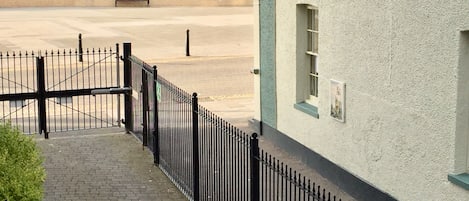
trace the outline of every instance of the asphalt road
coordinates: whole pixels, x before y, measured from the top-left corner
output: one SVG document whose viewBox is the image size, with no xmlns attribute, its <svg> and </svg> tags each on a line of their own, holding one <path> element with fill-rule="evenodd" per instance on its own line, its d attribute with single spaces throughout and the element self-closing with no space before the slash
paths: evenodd
<svg viewBox="0 0 469 201">
<path fill-rule="evenodd" d="M 253 22 L 252 7 L 176 7 L 174 8 L 0 8 L 0 52 L 27 50 L 51 50 L 76 48 L 78 44 L 78 34 L 83 33 L 83 44 L 85 48 L 114 47 L 115 43 L 131 42 L 133 46 L 133 53 L 146 61 L 150 62 L 159 59 L 177 58 L 185 56 L 186 29 L 190 29 L 190 37 L 191 55 L 207 57 L 232 56 L 252 56 L 253 36 L 252 26 Z"/>
<path fill-rule="evenodd" d="M 160 74 L 190 93 L 197 92 L 203 105 L 240 127 L 247 127 L 247 120 L 253 116 L 253 80 L 249 72 L 253 64 L 253 16 L 251 7 L 177 7 L 172 8 L 0 8 L 0 53 L 13 53 L 37 51 L 66 50 L 78 48 L 78 33 L 82 34 L 84 48 L 95 49 L 106 47 L 114 49 L 116 43 L 120 44 L 122 54 L 122 42 L 132 42 L 132 54 L 149 63 L 158 65 Z M 186 29 L 190 29 L 190 57 L 185 57 Z M 21 69 L 23 74 L 29 69 Z M 86 83 L 84 76 L 82 81 L 76 81 Z M 2 73 L 7 69 L 1 69 Z M 5 84 L 10 82 L 1 82 Z"/>
</svg>

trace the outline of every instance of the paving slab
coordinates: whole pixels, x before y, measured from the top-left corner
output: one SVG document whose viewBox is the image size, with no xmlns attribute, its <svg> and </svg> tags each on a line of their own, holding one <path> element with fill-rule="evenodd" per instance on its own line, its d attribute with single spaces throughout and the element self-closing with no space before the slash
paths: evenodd
<svg viewBox="0 0 469 201">
<path fill-rule="evenodd" d="M 181 201 L 187 199 L 171 182 L 161 170 L 153 164 L 153 156 L 134 136 L 125 133 L 121 127 L 116 129 L 101 129 L 50 134 L 50 139 L 45 140 L 38 136 L 36 141 L 45 158 L 44 164 L 47 176 L 44 186 L 45 193 L 44 201 L 52 201 L 77 200 L 83 201 L 108 200 L 169 201 Z"/>
</svg>

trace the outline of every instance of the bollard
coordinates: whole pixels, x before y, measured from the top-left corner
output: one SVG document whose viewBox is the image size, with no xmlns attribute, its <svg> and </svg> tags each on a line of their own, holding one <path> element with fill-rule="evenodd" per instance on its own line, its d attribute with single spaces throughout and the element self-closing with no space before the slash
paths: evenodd
<svg viewBox="0 0 469 201">
<path fill-rule="evenodd" d="M 82 39 L 82 34 L 80 33 L 78 37 L 79 39 L 78 50 L 79 58 L 79 62 L 83 62 L 83 54 Z"/>
<path fill-rule="evenodd" d="M 190 56 L 190 52 L 189 39 L 189 34 L 190 30 L 188 28 L 186 31 L 186 56 Z"/>
</svg>

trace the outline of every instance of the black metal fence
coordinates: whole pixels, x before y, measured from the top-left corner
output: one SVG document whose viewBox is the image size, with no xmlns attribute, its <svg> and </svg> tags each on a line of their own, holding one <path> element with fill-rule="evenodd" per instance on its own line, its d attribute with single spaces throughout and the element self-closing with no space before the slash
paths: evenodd
<svg viewBox="0 0 469 201">
<path fill-rule="evenodd" d="M 260 187 L 259 200 L 273 201 L 288 200 L 299 200 L 308 201 L 312 200 L 317 201 L 331 201 L 342 200 L 333 195 L 332 195 L 319 185 L 302 175 L 298 172 L 266 152 L 265 153 L 262 149 L 260 155 L 255 157 L 256 162 L 260 162 L 260 168 L 259 175 Z"/>
<path fill-rule="evenodd" d="M 8 52 L 4 53 L 0 53 L 0 114 L 0 120 L 9 121 L 14 125 L 18 127 L 26 133 L 34 133 L 38 131 L 37 103 L 37 99 L 15 99 L 15 94 L 31 94 L 37 92 L 37 74 L 36 57 L 37 53 L 33 52 Z"/>
<path fill-rule="evenodd" d="M 155 161 L 161 168 L 177 185 L 188 197 L 194 197 L 198 191 L 193 189 L 199 187 L 194 184 L 195 171 L 194 170 L 195 166 L 198 165 L 197 160 L 193 157 L 196 153 L 193 141 L 193 115 L 192 108 L 195 100 L 190 95 L 163 78 L 159 77 L 157 84 L 160 94 L 158 94 L 158 110 L 157 115 L 158 120 L 157 124 L 158 128 L 156 138 L 160 140 L 157 147 L 154 151 L 157 160 Z"/>
<path fill-rule="evenodd" d="M 52 95 L 47 98 L 47 112 L 48 116 L 47 129 L 51 132 L 88 129 L 97 128 L 103 128 L 119 126 L 120 116 L 118 108 L 120 103 L 118 96 L 109 94 L 99 94 L 91 95 L 89 90 L 98 89 L 106 89 L 116 87 L 120 85 L 119 77 L 120 71 L 117 61 L 117 53 L 110 48 L 103 49 L 88 49 L 82 53 L 83 61 L 79 62 L 80 54 L 76 51 L 65 51 L 47 52 L 43 53 L 45 67 L 45 73 L 46 91 Z M 54 91 L 60 94 L 56 97 L 52 96 Z"/>
<path fill-rule="evenodd" d="M 128 118 L 133 118 L 131 122 L 126 117 L 126 126 L 130 131 L 135 132 L 154 153 L 154 161 L 190 200 L 227 200 L 231 201 L 238 200 L 265 201 L 301 200 L 332 201 L 339 200 L 324 189 L 279 160 L 259 148 L 257 134 L 249 135 L 229 123 L 198 104 L 197 93 L 191 95 L 157 74 L 156 67 L 152 67 L 136 57 L 131 55 L 130 44 L 124 45 L 124 58 L 125 68 L 133 74 L 128 82 L 132 83 L 132 102 L 133 108 L 127 108 L 128 111 L 132 110 L 134 114 Z"/>
<path fill-rule="evenodd" d="M 124 108 L 125 124 L 127 130 L 134 133 L 153 151 L 154 161 L 190 200 L 230 200 L 251 201 L 264 200 L 268 201 L 299 200 L 335 201 L 336 197 L 271 155 L 259 148 L 257 134 L 247 134 L 198 104 L 197 93 L 189 94 L 157 74 L 156 66 L 153 67 L 131 54 L 131 43 L 125 43 L 123 55 L 124 73 L 120 73 L 118 45 L 114 51 L 110 48 L 102 49 L 32 52 L 0 53 L 0 120 L 9 121 L 27 133 L 45 133 L 45 138 L 49 132 L 111 127 L 120 126 L 121 115 L 120 111 Z M 121 98 L 120 94 L 124 94 L 125 108 L 121 107 Z M 120 88 L 122 77 L 124 88 Z"/>
<path fill-rule="evenodd" d="M 92 90 L 113 88 L 120 86 L 121 69 L 119 67 L 118 46 L 115 51 L 111 48 L 97 49 L 88 49 L 80 54 L 77 50 L 46 51 L 36 52 L 0 53 L 0 82 L 1 86 L 0 97 L 0 120 L 8 121 L 17 126 L 25 133 L 47 133 L 52 132 L 98 128 L 112 127 L 120 125 L 120 97 L 115 95 L 105 94 L 92 94 Z"/>
</svg>

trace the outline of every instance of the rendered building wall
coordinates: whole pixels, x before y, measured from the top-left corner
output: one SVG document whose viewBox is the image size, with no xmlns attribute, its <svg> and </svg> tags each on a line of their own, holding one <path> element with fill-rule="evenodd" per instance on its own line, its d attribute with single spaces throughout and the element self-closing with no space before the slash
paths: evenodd
<svg viewBox="0 0 469 201">
<path fill-rule="evenodd" d="M 389 1 L 374 1 L 360 0 L 348 1 L 330 0 L 326 1 L 312 0 L 277 0 L 275 14 L 275 70 L 276 79 L 272 81 L 276 88 L 276 129 L 325 157 L 350 172 L 400 200 L 469 200 L 469 192 L 447 181 L 447 174 L 464 172 L 467 164 L 463 147 L 467 146 L 467 130 L 462 129 L 456 130 L 456 125 L 465 124 L 469 114 L 462 114 L 461 120 L 456 121 L 456 115 L 464 104 L 457 104 L 458 97 L 465 91 L 461 87 L 458 93 L 458 80 L 463 79 L 460 69 L 469 67 L 464 64 L 464 60 L 460 61 L 461 31 L 469 30 L 469 4 L 465 1 L 415 1 L 409 0 Z M 296 9 L 298 3 L 308 3 L 319 7 L 319 91 L 319 120 L 293 107 L 296 102 L 295 86 L 296 80 Z M 329 89 L 330 79 L 346 82 L 346 123 L 340 123 L 329 117 Z M 261 83 L 263 72 L 272 68 L 261 63 Z M 457 143 L 456 137 L 466 141 Z M 261 85 L 260 100 L 263 95 Z M 260 40 L 262 50 L 264 41 Z"/>
</svg>

